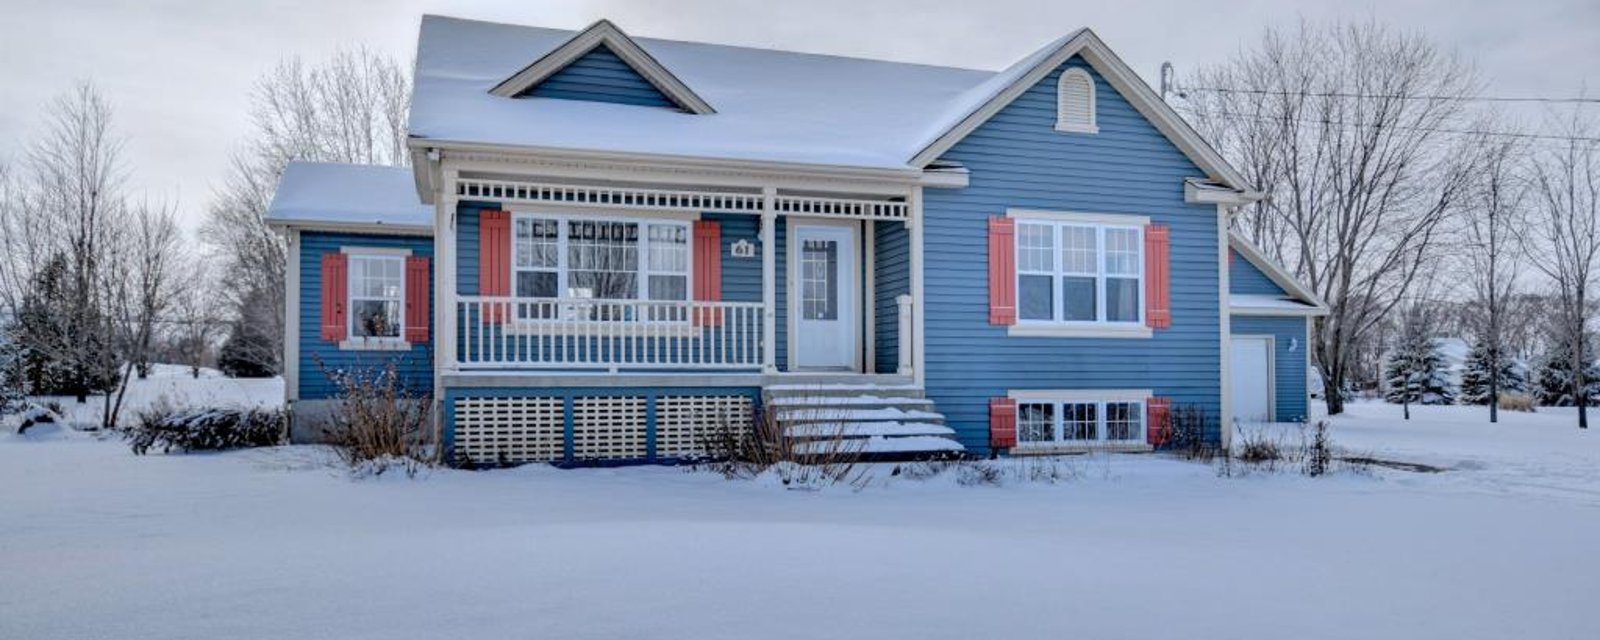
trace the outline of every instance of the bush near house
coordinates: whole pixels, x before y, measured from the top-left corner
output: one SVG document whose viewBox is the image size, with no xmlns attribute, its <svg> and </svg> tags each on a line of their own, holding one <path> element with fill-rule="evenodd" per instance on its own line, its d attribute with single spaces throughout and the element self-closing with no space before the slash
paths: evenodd
<svg viewBox="0 0 1600 640">
<path fill-rule="evenodd" d="M 157 447 L 164 453 L 223 450 L 278 445 L 283 439 L 286 416 L 282 410 L 254 409 L 178 409 L 158 405 L 139 414 L 137 424 L 127 430 L 126 437 L 134 453 L 142 456 Z"/>
</svg>

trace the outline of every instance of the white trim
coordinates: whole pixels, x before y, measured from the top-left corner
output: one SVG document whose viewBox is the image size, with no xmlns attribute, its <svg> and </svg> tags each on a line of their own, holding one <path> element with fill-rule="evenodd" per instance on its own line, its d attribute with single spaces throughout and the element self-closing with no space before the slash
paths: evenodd
<svg viewBox="0 0 1600 640">
<path fill-rule="evenodd" d="M 1152 389 L 1019 389 L 1007 391 L 1007 397 L 1022 402 L 1088 402 L 1095 401 L 1108 402 L 1147 401 L 1155 395 Z"/>
<path fill-rule="evenodd" d="M 397 248 L 340 246 L 340 252 L 349 258 L 346 276 L 346 334 L 348 338 L 340 344 L 340 350 L 404 350 L 411 346 L 406 341 L 406 296 L 408 291 L 406 258 L 410 256 L 410 250 Z M 399 290 L 396 300 L 398 309 L 396 335 L 391 337 L 375 336 L 357 336 L 357 320 L 354 303 L 357 297 L 355 259 L 376 260 L 398 260 Z M 386 297 L 358 296 L 363 299 L 385 301 Z M 373 343 L 387 343 L 380 346 Z"/>
<path fill-rule="evenodd" d="M 1312 371 L 1317 371 L 1319 380 L 1323 380 L 1321 372 L 1317 370 L 1314 360 L 1314 352 L 1312 348 L 1312 319 L 1308 317 L 1304 322 L 1304 339 L 1303 343 L 1304 353 L 1304 369 L 1301 374 L 1305 380 L 1304 385 L 1305 414 L 1304 418 L 1309 422 L 1312 418 L 1313 407 L 1312 403 L 1314 399 L 1310 375 Z M 1324 390 L 1318 389 L 1319 392 Z"/>
<path fill-rule="evenodd" d="M 1029 456 L 1070 455 L 1094 453 L 1149 453 L 1154 451 L 1154 447 L 1146 442 L 1120 441 L 1093 443 L 1062 443 L 1058 444 L 1034 443 L 1013 448 L 1006 452 L 1011 456 Z"/>
<path fill-rule="evenodd" d="M 861 236 L 861 251 L 863 256 L 861 270 L 862 286 L 861 293 L 863 316 L 863 344 L 859 346 L 864 350 L 862 371 L 871 373 L 876 371 L 876 289 L 876 272 L 875 221 L 870 219 L 863 222 Z"/>
<path fill-rule="evenodd" d="M 1203 185 L 1196 183 L 1205 179 L 1187 178 L 1184 182 L 1185 203 L 1194 204 L 1221 204 L 1238 205 L 1247 204 L 1264 199 L 1265 194 L 1258 192 L 1242 191 L 1219 185 Z"/>
<path fill-rule="evenodd" d="M 1097 124 L 1097 114 L 1096 87 L 1093 77 L 1080 67 L 1074 67 L 1063 70 L 1058 79 L 1056 104 L 1057 108 L 1057 120 L 1054 129 L 1059 132 L 1095 134 L 1099 131 Z M 1086 123 L 1073 123 L 1068 121 L 1064 103 L 1066 83 L 1070 80 L 1081 80 L 1087 87 L 1088 111 Z"/>
<path fill-rule="evenodd" d="M 372 235 L 432 236 L 435 230 L 429 226 L 396 224 L 377 222 L 364 223 L 348 222 L 330 222 L 326 221 L 269 219 L 264 222 L 268 227 L 286 232 L 293 231 L 302 231 Z"/>
<path fill-rule="evenodd" d="M 1315 315 L 1325 315 L 1328 311 L 1327 305 L 1320 297 L 1302 284 L 1286 270 L 1268 257 L 1249 240 L 1239 233 L 1230 231 L 1228 234 L 1229 246 L 1250 262 L 1293 297 L 1313 306 L 1321 312 Z"/>
<path fill-rule="evenodd" d="M 340 246 L 340 252 L 346 255 L 357 255 L 387 257 L 408 257 L 412 255 L 412 251 L 407 248 L 383 247 L 349 246 Z"/>
<path fill-rule="evenodd" d="M 1236 189 L 1252 190 L 1248 180 L 1234 168 L 1147 85 L 1090 30 L 1082 29 L 1037 64 L 948 130 L 937 137 L 909 160 L 910 165 L 920 168 L 927 166 L 1074 55 L 1079 55 L 1137 110 L 1143 115 L 1210 177 Z"/>
<path fill-rule="evenodd" d="M 764 187 L 763 192 L 763 202 L 760 223 L 760 234 L 762 266 L 763 326 L 762 348 L 763 373 L 777 373 L 776 344 L 776 267 L 775 248 L 776 214 L 772 206 L 776 190 L 772 187 Z"/>
<path fill-rule="evenodd" d="M 288 245 L 285 275 L 286 287 L 283 374 L 285 381 L 285 392 L 286 400 L 291 403 L 298 399 L 299 385 L 300 336 L 301 290 L 301 252 L 300 231 L 291 228 L 285 230 Z"/>
<path fill-rule="evenodd" d="M 798 340 L 798 319 L 801 309 L 796 293 L 799 289 L 797 278 L 797 262 L 800 252 L 796 250 L 796 229 L 803 226 L 845 228 L 849 230 L 852 241 L 846 245 L 859 253 L 862 238 L 860 224 L 854 220 L 802 218 L 790 215 L 785 217 L 787 250 L 786 257 L 785 299 L 787 304 L 787 333 L 788 371 L 826 371 L 826 369 L 798 369 L 795 364 Z M 853 313 L 855 321 L 851 322 L 856 342 L 852 350 L 854 363 L 851 370 L 858 373 L 863 372 L 862 354 L 863 330 L 860 320 L 861 312 L 857 308 Z M 858 306 L 863 287 L 861 281 L 864 276 L 858 264 L 848 273 L 856 279 L 852 294 L 859 300 L 854 306 Z M 858 261 L 860 256 L 852 256 L 852 262 Z"/>
<path fill-rule="evenodd" d="M 907 198 L 910 208 L 910 215 L 907 220 L 908 227 L 910 294 L 912 298 L 913 339 L 909 342 L 912 348 L 912 368 L 913 382 L 920 387 L 926 383 L 926 317 L 924 236 L 925 216 L 923 187 L 917 186 L 912 189 Z M 899 341 L 900 348 L 905 349 L 908 342 L 902 337 Z"/>
<path fill-rule="evenodd" d="M 1244 307 L 1231 305 L 1227 308 L 1230 314 L 1244 316 L 1279 317 L 1314 317 L 1328 315 L 1326 310 L 1308 306 L 1302 309 L 1286 309 L 1259 307 Z"/>
<path fill-rule="evenodd" d="M 557 252 L 558 263 L 554 270 L 557 275 L 557 298 L 564 299 L 570 297 L 570 268 L 568 264 L 569 238 L 569 224 L 572 220 L 617 223 L 629 223 L 638 225 L 637 243 L 636 294 L 634 298 L 624 299 L 594 298 L 595 301 L 609 300 L 622 301 L 650 301 L 649 278 L 654 274 L 649 267 L 647 226 L 652 224 L 682 226 L 686 238 L 687 269 L 683 274 L 669 273 L 664 275 L 682 275 L 685 279 L 685 296 L 682 301 L 693 300 L 695 266 L 693 221 L 699 219 L 697 214 L 648 217 L 617 215 L 608 216 L 585 212 L 565 213 L 547 209 L 527 209 L 519 208 L 511 214 L 511 254 L 509 279 L 513 296 L 533 298 L 535 296 L 522 296 L 515 291 L 518 271 L 550 271 L 546 268 L 521 268 L 517 266 L 518 246 L 516 228 L 518 220 L 539 218 L 558 222 Z"/>
<path fill-rule="evenodd" d="M 1013 451 L 1033 453 L 1050 452 L 1071 452 L 1075 450 L 1095 450 L 1131 447 L 1135 450 L 1144 450 L 1138 447 L 1148 447 L 1148 406 L 1154 392 L 1148 389 L 1067 389 L 1037 390 L 1026 389 L 1022 390 L 1008 390 L 1007 396 L 1020 404 L 1049 404 L 1054 406 L 1052 413 L 1054 439 L 1044 442 L 1018 442 Z M 1065 412 L 1062 406 L 1068 404 L 1095 404 L 1096 440 L 1065 439 Z M 1137 439 L 1109 439 L 1106 404 L 1137 403 Z M 1018 410 L 1018 435 L 1021 436 L 1021 406 Z"/>
<path fill-rule="evenodd" d="M 441 179 L 433 183 L 439 194 L 432 199 L 435 203 L 435 225 L 437 229 L 434 239 L 434 284 L 435 298 L 433 307 L 437 334 L 434 338 L 435 397 L 442 398 L 443 380 L 445 375 L 459 370 L 457 350 L 458 330 L 456 302 L 459 286 L 457 278 L 457 232 L 455 224 L 458 201 L 453 194 L 453 184 L 457 176 L 456 169 L 440 164 Z"/>
<path fill-rule="evenodd" d="M 695 114 L 707 114 L 716 113 L 713 108 L 625 33 L 609 21 L 602 19 L 575 35 L 569 40 L 494 87 L 489 93 L 507 98 L 518 96 L 603 44 L 681 108 Z"/>
<path fill-rule="evenodd" d="M 1019 297 L 1017 322 L 1011 327 L 1076 327 L 1130 329 L 1137 327 L 1148 331 L 1146 315 L 1145 224 L 1123 222 L 1127 217 L 1062 214 L 1052 217 L 1034 217 L 1023 214 L 1013 218 L 1018 224 L 1014 250 L 1020 255 L 1013 282 Z M 1108 231 L 1134 232 L 1137 273 L 1130 275 L 1136 282 L 1139 301 L 1134 320 L 1112 320 L 1107 317 L 1110 311 L 1108 279 L 1126 280 L 1131 277 L 1128 273 L 1112 274 L 1108 272 L 1109 251 L 1107 244 Z M 1048 271 L 1024 270 L 1021 265 L 1022 226 L 1045 227 L 1050 230 L 1051 267 Z M 1047 319 L 1020 317 L 1022 280 L 1026 276 L 1051 278 L 1052 316 Z M 1066 278 L 1093 278 L 1095 283 L 1094 300 L 1096 317 L 1091 320 L 1070 320 L 1066 318 L 1067 301 L 1063 292 Z M 1063 245 L 1066 228 L 1093 230 L 1095 268 L 1093 273 L 1067 270 L 1067 257 Z M 1090 222 L 1086 218 L 1101 220 L 1110 219 L 1118 222 Z"/>
<path fill-rule="evenodd" d="M 1267 398 L 1267 422 L 1276 422 L 1277 411 L 1276 357 L 1276 336 L 1272 334 L 1237 334 L 1230 336 L 1230 360 L 1232 355 L 1231 350 L 1231 340 L 1235 339 L 1254 340 L 1261 340 L 1266 342 L 1266 362 Z"/>
<path fill-rule="evenodd" d="M 1145 215 L 1077 212 L 1020 208 L 1006 208 L 1006 217 L 1011 218 L 1112 225 L 1133 226 L 1146 226 L 1150 224 L 1150 217 Z"/>
<path fill-rule="evenodd" d="M 413 345 L 402 338 L 351 338 L 340 342 L 337 347 L 342 351 L 409 351 Z"/>
<path fill-rule="evenodd" d="M 1113 338 L 1148 339 L 1153 337 L 1153 330 L 1146 325 L 1141 324 L 1137 326 L 1078 324 L 1046 323 L 1041 321 L 1033 324 L 1014 324 L 1007 327 L 1007 335 L 1011 337 L 1097 338 Z"/>
<path fill-rule="evenodd" d="M 1232 432 L 1231 379 L 1231 369 L 1229 365 L 1231 358 L 1231 316 L 1228 302 L 1231 290 L 1230 247 L 1229 233 L 1230 207 L 1224 204 L 1217 204 L 1217 243 L 1219 310 L 1219 342 L 1220 346 L 1219 369 L 1219 417 L 1220 443 L 1225 451 L 1231 451 Z"/>
</svg>

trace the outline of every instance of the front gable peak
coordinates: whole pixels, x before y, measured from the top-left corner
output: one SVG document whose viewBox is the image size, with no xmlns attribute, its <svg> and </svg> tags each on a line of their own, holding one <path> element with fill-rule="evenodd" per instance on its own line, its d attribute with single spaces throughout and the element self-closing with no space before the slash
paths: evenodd
<svg viewBox="0 0 1600 640">
<path fill-rule="evenodd" d="M 716 112 L 711 106 L 644 49 L 637 42 L 608 20 L 600 20 L 491 89 L 490 94 L 510 98 L 528 94 L 576 62 L 597 55 L 617 58 L 680 110 L 695 114 L 710 114 Z"/>
</svg>

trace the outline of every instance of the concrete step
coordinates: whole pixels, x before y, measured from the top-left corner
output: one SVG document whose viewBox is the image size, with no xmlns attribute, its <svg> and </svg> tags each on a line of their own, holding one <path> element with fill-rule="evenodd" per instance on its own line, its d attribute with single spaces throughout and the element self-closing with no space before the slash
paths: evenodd
<svg viewBox="0 0 1600 640">
<path fill-rule="evenodd" d="M 804 455 L 816 455 L 832 453 L 861 456 L 890 454 L 898 456 L 914 457 L 918 455 L 937 454 L 955 454 L 964 451 L 964 447 L 952 439 L 937 436 L 875 437 L 838 442 L 834 441 L 813 441 L 796 444 L 796 451 Z"/>
<path fill-rule="evenodd" d="M 875 421 L 870 422 L 836 423 L 814 423 L 791 425 L 785 430 L 785 434 L 794 439 L 813 439 L 930 436 L 954 436 L 954 430 L 941 424 L 926 422 Z"/>
<path fill-rule="evenodd" d="M 840 410 L 887 408 L 897 408 L 905 410 L 917 410 L 932 411 L 935 405 L 930 399 L 911 397 L 897 397 L 874 395 L 859 396 L 771 398 L 766 404 L 769 410 L 778 412 L 801 411 L 809 411 L 824 413 Z"/>
<path fill-rule="evenodd" d="M 763 397 L 768 400 L 791 398 L 818 398 L 876 396 L 914 398 L 926 397 L 923 387 L 912 384 L 881 385 L 875 384 L 786 384 L 784 385 L 770 385 L 763 388 Z"/>
<path fill-rule="evenodd" d="M 871 422 L 887 421 L 944 423 L 944 416 L 937 412 L 921 409 L 904 409 L 889 407 L 885 408 L 836 408 L 818 409 L 808 408 L 775 410 L 771 414 L 780 425 L 787 426 L 797 424 Z"/>
</svg>

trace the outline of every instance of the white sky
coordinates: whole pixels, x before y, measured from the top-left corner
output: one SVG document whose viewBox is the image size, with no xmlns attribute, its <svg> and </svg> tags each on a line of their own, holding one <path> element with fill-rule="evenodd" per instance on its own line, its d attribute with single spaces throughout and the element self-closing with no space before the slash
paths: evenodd
<svg viewBox="0 0 1600 640">
<path fill-rule="evenodd" d="M 630 34 L 991 69 L 1000 67 L 1078 26 L 1091 26 L 1135 69 L 1152 82 L 1162 60 L 1174 61 L 1180 74 L 1228 57 L 1267 26 L 1291 26 L 1300 18 L 1375 18 L 1404 29 L 1424 31 L 1437 42 L 1477 62 L 1491 95 L 1574 96 L 1600 81 L 1600 3 L 1593 0 L 1459 0 L 1328 3 L 1282 0 L 1090 0 L 382 0 L 0 0 L 0 158 L 18 156 L 41 120 L 44 104 L 80 79 L 92 79 L 115 103 L 135 193 L 177 199 L 186 225 L 196 225 L 232 148 L 249 133 L 247 98 L 254 79 L 287 56 L 321 59 L 342 46 L 364 45 L 411 60 L 419 15 L 429 13 L 552 27 L 580 28 L 599 18 L 610 18 Z M 1519 112 L 1537 121 L 1539 108 L 1523 108 Z"/>
</svg>

